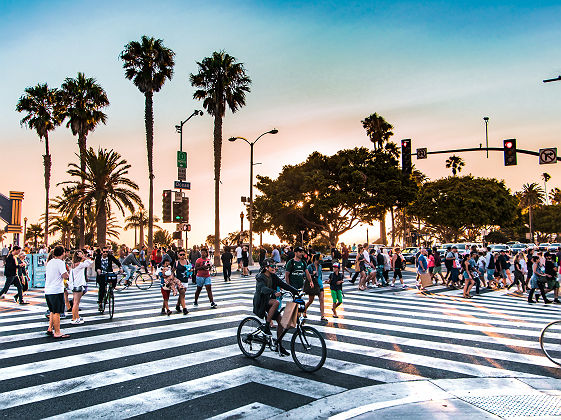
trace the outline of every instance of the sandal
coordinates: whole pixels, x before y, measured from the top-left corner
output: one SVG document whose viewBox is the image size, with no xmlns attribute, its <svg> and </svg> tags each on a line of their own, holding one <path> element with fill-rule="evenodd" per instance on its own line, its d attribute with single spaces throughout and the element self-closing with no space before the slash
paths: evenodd
<svg viewBox="0 0 561 420">
<path fill-rule="evenodd" d="M 47 335 L 52 336 L 54 335 L 53 331 L 48 331 L 48 330 L 44 333 Z"/>
<path fill-rule="evenodd" d="M 321 317 L 321 321 L 327 321 L 329 320 L 325 317 Z"/>
<path fill-rule="evenodd" d="M 63 334 L 59 336 L 54 336 L 53 334 L 53 338 L 58 339 L 65 339 L 70 337 L 70 335 L 68 334 Z"/>
</svg>

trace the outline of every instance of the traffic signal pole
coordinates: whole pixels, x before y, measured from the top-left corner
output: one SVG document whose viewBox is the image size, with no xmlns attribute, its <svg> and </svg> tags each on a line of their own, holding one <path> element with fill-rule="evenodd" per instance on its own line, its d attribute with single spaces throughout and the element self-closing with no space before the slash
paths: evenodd
<svg viewBox="0 0 561 420">
<path fill-rule="evenodd" d="M 482 151 L 499 151 L 504 152 L 504 147 L 491 147 L 485 148 L 479 147 L 477 148 L 471 148 L 453 149 L 433 151 L 427 151 L 427 154 L 434 154 L 453 153 L 459 152 Z M 516 152 L 519 153 L 526 154 L 534 156 L 539 156 L 539 152 L 528 150 L 520 149 L 516 149 Z M 557 157 L 557 161 L 561 161 L 561 156 Z M 411 156 L 416 156 L 416 153 L 411 153 Z"/>
</svg>

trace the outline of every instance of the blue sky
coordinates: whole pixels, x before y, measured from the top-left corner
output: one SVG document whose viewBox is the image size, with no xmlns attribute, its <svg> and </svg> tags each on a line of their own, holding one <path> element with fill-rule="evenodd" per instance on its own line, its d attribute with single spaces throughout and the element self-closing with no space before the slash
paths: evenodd
<svg viewBox="0 0 561 420">
<path fill-rule="evenodd" d="M 174 158 L 178 140 L 172 126 L 201 105 L 193 100 L 187 76 L 196 70 L 196 61 L 222 48 L 245 64 L 253 83 L 245 108 L 225 119 L 224 138 L 235 135 L 251 138 L 276 126 L 280 134 L 264 137 L 256 147 L 257 172 L 274 177 L 284 164 L 300 162 L 315 149 L 330 154 L 348 146 L 369 145 L 359 120 L 376 111 L 396 127 L 394 139 L 413 138 L 413 147 L 441 148 L 475 146 L 484 141 L 483 116 L 488 115 L 490 144 L 498 147 L 504 138 L 517 138 L 519 148 L 535 149 L 560 145 L 561 82 L 544 85 L 540 80 L 561 74 L 560 34 L 561 5 L 557 2 L 295 2 L 189 2 L 81 2 L 0 2 L 0 42 L 3 60 L 0 69 L 1 96 L 0 103 L 1 148 L 5 153 L 21 155 L 27 164 L 22 172 L 20 161 L 2 159 L 3 172 L 18 174 L 0 179 L 0 191 L 19 190 L 27 192 L 24 210 L 31 221 L 38 218 L 42 199 L 42 146 L 33 133 L 20 127 L 15 105 L 25 87 L 43 81 L 55 86 L 79 71 L 97 79 L 109 95 L 108 123 L 90 135 L 88 145 L 115 148 L 133 164 L 131 175 L 140 183 L 143 200 L 148 201 L 142 95 L 124 76 L 118 55 L 126 43 L 145 34 L 160 38 L 176 52 L 175 77 L 155 96 L 156 192 L 169 187 L 175 177 Z M 184 138 L 189 156 L 188 178 L 193 184 L 191 207 L 194 240 L 199 242 L 212 232 L 212 216 L 207 210 L 212 201 L 212 119 L 206 115 L 187 123 Z M 222 197 L 223 234 L 239 228 L 240 196 L 248 194 L 248 151 L 245 144 L 224 144 Z M 561 169 L 539 167 L 532 157 L 521 157 L 517 168 L 504 168 L 499 152 L 487 160 L 478 154 L 465 155 L 465 172 L 481 176 L 503 178 L 514 191 L 526 182 L 538 181 L 545 169 L 553 176 L 551 186 L 561 186 Z M 68 129 L 61 127 L 51 136 L 53 159 L 53 185 L 65 178 L 66 166 L 78 148 Z M 433 178 L 448 175 L 442 155 L 418 163 L 418 167 Z M 347 235 L 347 241 L 359 240 L 354 233 Z"/>
</svg>

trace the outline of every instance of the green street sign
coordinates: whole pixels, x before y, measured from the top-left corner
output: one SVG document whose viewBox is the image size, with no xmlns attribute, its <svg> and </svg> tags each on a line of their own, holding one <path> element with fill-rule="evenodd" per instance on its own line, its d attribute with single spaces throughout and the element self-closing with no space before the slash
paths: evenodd
<svg viewBox="0 0 561 420">
<path fill-rule="evenodd" d="M 186 168 L 187 166 L 187 152 L 177 151 L 177 167 L 180 168 Z"/>
</svg>

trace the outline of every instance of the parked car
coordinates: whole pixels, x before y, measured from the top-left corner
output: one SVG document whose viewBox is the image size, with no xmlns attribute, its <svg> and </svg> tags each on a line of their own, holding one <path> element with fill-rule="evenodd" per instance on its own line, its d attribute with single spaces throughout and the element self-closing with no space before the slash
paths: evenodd
<svg viewBox="0 0 561 420">
<path fill-rule="evenodd" d="M 540 243 L 538 246 L 538 250 L 541 251 L 547 251 L 550 245 L 550 243 Z"/>
<path fill-rule="evenodd" d="M 491 248 L 491 252 L 496 253 L 494 252 L 499 252 L 503 250 L 510 252 L 510 248 L 508 245 L 502 244 L 492 244 L 488 246 Z"/>
<path fill-rule="evenodd" d="M 352 251 L 348 253 L 350 254 L 349 255 L 347 264 L 347 268 L 354 268 L 356 261 L 357 257 L 357 253 L 356 251 Z"/>
<path fill-rule="evenodd" d="M 553 243 L 549 245 L 548 250 L 550 252 L 557 252 L 560 247 L 561 247 L 561 243 Z"/>
<path fill-rule="evenodd" d="M 406 263 L 415 265 L 415 257 L 417 253 L 418 253 L 420 248 L 416 247 L 408 247 L 410 248 L 406 248 L 402 251 L 402 255 L 404 258 Z"/>
<path fill-rule="evenodd" d="M 510 246 L 510 248 L 513 253 L 523 252 L 527 250 L 528 246 L 525 244 L 520 243 L 516 243 Z"/>
<path fill-rule="evenodd" d="M 333 269 L 333 260 L 331 255 L 329 254 L 323 254 L 321 258 L 321 265 L 322 269 L 328 268 L 330 271 Z"/>
</svg>

